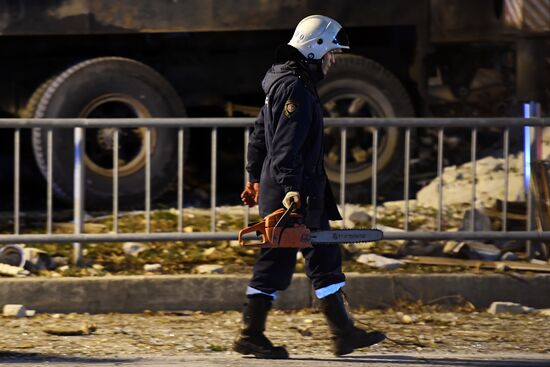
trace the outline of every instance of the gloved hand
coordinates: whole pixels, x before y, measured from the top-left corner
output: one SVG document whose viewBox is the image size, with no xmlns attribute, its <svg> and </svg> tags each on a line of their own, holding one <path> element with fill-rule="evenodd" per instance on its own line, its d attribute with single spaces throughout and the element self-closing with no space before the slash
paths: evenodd
<svg viewBox="0 0 550 367">
<path fill-rule="evenodd" d="M 260 189 L 259 182 L 247 182 L 243 191 L 241 194 L 241 199 L 244 205 L 246 205 L 249 207 L 254 207 L 258 202 L 258 197 Z"/>
<path fill-rule="evenodd" d="M 290 191 L 288 192 L 287 192 L 282 202 L 285 208 L 287 209 L 291 206 L 292 202 L 296 203 L 296 209 L 300 209 L 300 196 L 299 192 L 294 191 Z"/>
</svg>

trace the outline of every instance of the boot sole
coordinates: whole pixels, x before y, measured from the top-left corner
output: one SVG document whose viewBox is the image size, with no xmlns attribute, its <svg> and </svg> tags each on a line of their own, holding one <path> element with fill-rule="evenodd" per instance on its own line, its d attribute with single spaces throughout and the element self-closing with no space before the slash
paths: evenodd
<svg viewBox="0 0 550 367">
<path fill-rule="evenodd" d="M 235 342 L 233 346 L 233 350 L 238 353 L 245 355 L 252 355 L 256 358 L 263 359 L 288 359 L 289 357 L 288 353 L 283 348 L 284 352 L 276 353 L 271 353 L 262 351 L 252 346 L 243 343 Z"/>
<path fill-rule="evenodd" d="M 372 341 L 371 341 L 367 344 L 362 345 L 358 347 L 353 348 L 339 349 L 334 351 L 335 356 L 340 356 L 349 354 L 353 352 L 357 349 L 369 347 L 373 345 L 377 344 L 385 340 L 386 338 L 387 337 L 383 334 L 381 333 L 374 336 L 373 335 Z"/>
</svg>

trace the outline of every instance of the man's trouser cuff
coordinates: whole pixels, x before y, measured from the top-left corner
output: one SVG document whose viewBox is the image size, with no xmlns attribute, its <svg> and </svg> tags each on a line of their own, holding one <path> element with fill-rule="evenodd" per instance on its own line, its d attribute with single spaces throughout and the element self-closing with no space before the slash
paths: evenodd
<svg viewBox="0 0 550 367">
<path fill-rule="evenodd" d="M 343 282 L 339 282 L 341 283 L 332 284 L 328 286 L 321 288 L 315 290 L 315 293 L 318 299 L 321 299 L 337 292 L 347 283 Z"/>
<path fill-rule="evenodd" d="M 253 295 L 260 294 L 272 297 L 273 300 L 277 299 L 276 298 L 276 292 L 272 293 L 268 293 L 264 292 L 252 287 L 248 286 L 246 291 L 246 295 L 249 296 Z"/>
</svg>

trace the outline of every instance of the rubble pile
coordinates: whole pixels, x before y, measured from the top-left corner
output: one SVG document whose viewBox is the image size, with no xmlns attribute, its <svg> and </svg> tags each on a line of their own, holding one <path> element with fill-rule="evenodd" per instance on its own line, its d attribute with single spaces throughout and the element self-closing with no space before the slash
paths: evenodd
<svg viewBox="0 0 550 367">
<path fill-rule="evenodd" d="M 476 205 L 482 207 L 492 207 L 497 200 L 504 200 L 505 189 L 505 158 L 486 157 L 476 161 Z M 448 206 L 464 204 L 469 204 L 471 200 L 472 182 L 472 163 L 468 162 L 460 166 L 453 166 L 445 167 L 443 173 L 443 206 Z M 523 153 L 509 156 L 509 173 L 508 201 L 525 201 L 525 192 L 523 176 Z M 417 193 L 417 200 L 419 205 L 438 208 L 439 181 L 437 177 Z"/>
</svg>

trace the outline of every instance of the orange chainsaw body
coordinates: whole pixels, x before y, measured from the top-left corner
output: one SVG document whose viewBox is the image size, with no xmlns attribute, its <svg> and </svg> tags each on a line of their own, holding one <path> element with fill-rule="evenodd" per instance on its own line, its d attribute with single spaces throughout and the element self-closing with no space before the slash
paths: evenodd
<svg viewBox="0 0 550 367">
<path fill-rule="evenodd" d="M 267 248 L 308 248 L 312 247 L 311 240 L 311 232 L 305 225 L 301 223 L 303 218 L 300 214 L 292 212 L 290 216 L 291 225 L 282 227 L 276 227 L 276 225 L 284 214 L 286 210 L 281 208 L 265 217 L 262 221 L 245 228 L 240 231 L 238 235 L 239 244 L 242 246 L 256 246 Z M 262 242 L 246 242 L 243 237 L 246 233 L 258 232 L 262 238 Z"/>
</svg>

